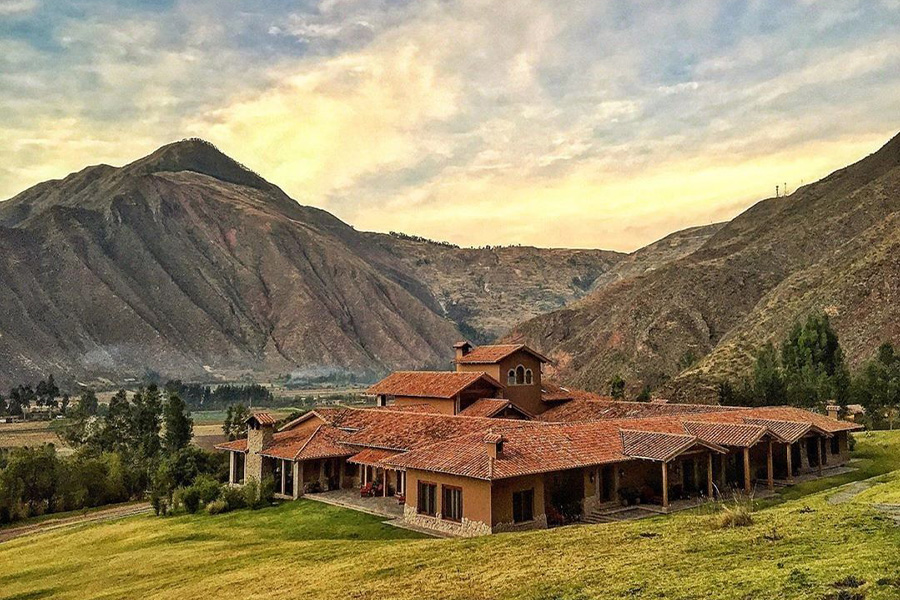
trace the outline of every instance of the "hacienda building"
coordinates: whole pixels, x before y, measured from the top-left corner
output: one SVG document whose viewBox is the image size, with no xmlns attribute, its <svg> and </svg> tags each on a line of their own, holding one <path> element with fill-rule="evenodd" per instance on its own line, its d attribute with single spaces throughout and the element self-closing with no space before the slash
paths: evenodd
<svg viewBox="0 0 900 600">
<path fill-rule="evenodd" d="M 456 344 L 455 372 L 396 372 L 366 391 L 376 399 L 375 408 L 326 408 L 312 411 L 276 430 L 274 418 L 263 412 L 248 417 L 248 437 L 216 446 L 230 453 L 231 483 L 273 477 L 279 497 L 293 498 L 330 490 L 358 490 L 366 496 L 394 497 L 403 508 L 402 519 L 413 525 L 456 535 L 479 535 L 502 531 L 539 528 L 578 520 L 596 522 L 623 510 L 665 512 L 738 490 L 763 492 L 844 464 L 849 460 L 849 433 L 862 426 L 793 407 L 729 407 L 709 405 L 622 402 L 542 381 L 543 356 L 524 345 L 473 346 Z"/>
</svg>

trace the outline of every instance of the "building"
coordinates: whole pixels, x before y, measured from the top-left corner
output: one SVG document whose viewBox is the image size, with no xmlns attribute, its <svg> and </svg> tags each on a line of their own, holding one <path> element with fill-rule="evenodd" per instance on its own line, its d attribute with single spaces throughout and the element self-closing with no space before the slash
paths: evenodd
<svg viewBox="0 0 900 600">
<path fill-rule="evenodd" d="M 412 524 L 457 535 L 480 535 L 494 532 L 547 527 L 555 523 L 588 518 L 628 505 L 638 505 L 644 510 L 667 512 L 680 503 L 693 503 L 736 489 L 747 491 L 789 484 L 800 474 L 815 474 L 849 460 L 848 434 L 861 426 L 793 407 L 740 408 L 703 405 L 621 402 L 542 381 L 541 368 L 547 359 L 523 345 L 472 347 L 466 343 L 457 345 L 456 372 L 405 372 L 392 374 L 367 391 L 376 398 L 376 408 L 330 408 L 312 411 L 275 431 L 275 420 L 263 412 L 248 418 L 248 438 L 217 446 L 231 453 L 231 483 L 272 476 L 279 496 L 289 498 L 325 490 L 364 488 L 385 496 L 395 496 L 404 506 L 404 519 Z"/>
</svg>

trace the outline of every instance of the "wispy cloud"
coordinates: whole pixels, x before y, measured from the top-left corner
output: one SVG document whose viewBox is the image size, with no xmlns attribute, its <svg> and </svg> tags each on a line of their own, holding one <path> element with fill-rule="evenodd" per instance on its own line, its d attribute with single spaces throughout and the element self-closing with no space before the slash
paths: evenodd
<svg viewBox="0 0 900 600">
<path fill-rule="evenodd" d="M 0 197 L 94 161 L 122 162 L 186 134 L 207 137 L 281 186 L 301 202 L 321 206 L 363 229 L 400 230 L 468 244 L 505 243 L 633 248 L 680 227 L 727 218 L 773 191 L 775 183 L 808 181 L 863 155 L 895 132 L 900 86 L 900 9 L 895 1 L 639 2 L 440 1 L 328 0 L 301 5 L 283 0 L 262 4 L 195 1 L 42 3 L 10 0 L 0 4 L 0 109 L 9 117 L 0 122 Z M 33 5 L 7 12 L 6 6 Z"/>
</svg>

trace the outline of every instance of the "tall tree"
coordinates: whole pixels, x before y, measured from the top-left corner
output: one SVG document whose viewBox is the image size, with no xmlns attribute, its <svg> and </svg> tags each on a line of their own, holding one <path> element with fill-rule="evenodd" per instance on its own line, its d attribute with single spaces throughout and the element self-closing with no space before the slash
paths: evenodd
<svg viewBox="0 0 900 600">
<path fill-rule="evenodd" d="M 193 422 L 187 411 L 186 404 L 177 393 L 170 393 L 164 409 L 164 418 L 165 428 L 164 439 L 166 451 L 172 453 L 184 448 L 191 442 Z"/>
<path fill-rule="evenodd" d="M 895 420 L 900 412 L 900 358 L 896 355 L 892 344 L 886 342 L 879 349 L 875 358 L 867 363 L 853 381 L 851 397 L 858 403 L 864 406 L 867 418 L 873 426 L 878 427 L 886 425 L 893 430 Z"/>
<path fill-rule="evenodd" d="M 832 401 L 845 405 L 850 382 L 850 378 L 837 335 L 831 325 L 827 314 L 809 316 L 804 324 L 796 323 L 782 346 L 781 359 L 783 370 L 786 395 L 789 404 L 799 406 L 816 407 Z"/>
<path fill-rule="evenodd" d="M 617 374 L 610 381 L 610 394 L 614 399 L 623 400 L 625 396 L 626 381 L 621 376 Z"/>
<path fill-rule="evenodd" d="M 138 390 L 132 399 L 133 409 L 131 413 L 131 429 L 136 445 L 136 449 L 142 458 L 151 460 L 157 458 L 161 449 L 161 441 L 160 437 L 162 416 L 162 403 L 160 391 L 154 384 L 146 388 Z"/>
<path fill-rule="evenodd" d="M 748 404 L 760 406 L 782 404 L 785 400 L 785 386 L 778 354 L 773 344 L 769 342 L 762 347 L 757 354 L 749 390 L 747 394 L 749 400 Z"/>
</svg>

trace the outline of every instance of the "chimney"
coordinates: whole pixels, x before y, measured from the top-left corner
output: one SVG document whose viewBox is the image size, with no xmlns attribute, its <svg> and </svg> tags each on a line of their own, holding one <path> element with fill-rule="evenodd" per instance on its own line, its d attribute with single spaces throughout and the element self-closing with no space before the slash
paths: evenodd
<svg viewBox="0 0 900 600">
<path fill-rule="evenodd" d="M 499 454 L 501 453 L 504 439 L 500 433 L 488 432 L 484 439 L 485 446 L 489 457 L 493 459 L 497 459 Z"/>
<path fill-rule="evenodd" d="M 467 341 L 461 341 L 454 344 L 455 354 L 455 358 L 457 362 L 465 356 L 470 352 L 472 348 L 472 344 Z"/>
<path fill-rule="evenodd" d="M 276 422 L 270 413 L 264 412 L 252 414 L 247 420 L 248 430 L 248 453 L 259 453 L 272 442 Z"/>
<path fill-rule="evenodd" d="M 835 404 L 830 404 L 826 406 L 826 413 L 829 418 L 838 419 L 840 418 L 840 406 Z"/>
</svg>

